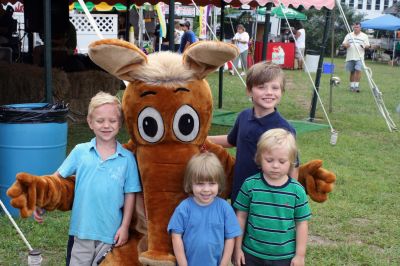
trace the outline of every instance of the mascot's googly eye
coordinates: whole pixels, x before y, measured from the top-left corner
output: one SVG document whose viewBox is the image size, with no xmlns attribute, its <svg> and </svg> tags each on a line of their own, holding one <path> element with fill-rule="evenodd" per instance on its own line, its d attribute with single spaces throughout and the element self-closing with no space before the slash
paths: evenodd
<svg viewBox="0 0 400 266">
<path fill-rule="evenodd" d="M 177 111 L 174 118 L 173 123 L 173 130 L 175 134 L 178 139 L 185 142 L 189 142 L 195 139 L 199 132 L 199 117 L 197 113 L 191 106 L 187 105 L 182 105 Z"/>
<path fill-rule="evenodd" d="M 154 143 L 160 140 L 164 134 L 164 129 L 163 120 L 160 113 L 155 109 L 151 107 L 147 107 L 141 111 L 138 118 L 138 127 L 140 135 L 143 139 L 151 143 Z"/>
</svg>

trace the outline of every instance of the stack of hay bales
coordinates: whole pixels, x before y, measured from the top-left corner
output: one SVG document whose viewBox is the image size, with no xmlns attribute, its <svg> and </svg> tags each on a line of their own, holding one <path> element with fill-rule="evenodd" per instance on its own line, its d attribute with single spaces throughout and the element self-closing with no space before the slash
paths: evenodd
<svg viewBox="0 0 400 266">
<path fill-rule="evenodd" d="M 27 64 L 21 64 L 17 63 L 13 64 L 5 63 L 0 63 L 0 104 L 32 103 L 44 101 L 45 97 L 45 90 L 44 69 L 39 67 Z M 68 90 L 64 89 L 70 87 L 68 78 L 65 72 L 54 68 L 52 72 L 53 80 L 53 93 L 57 99 L 66 99 L 68 96 Z"/>
<path fill-rule="evenodd" d="M 120 80 L 105 72 L 96 70 L 91 70 L 79 72 L 72 72 L 68 73 L 58 69 L 53 69 L 52 74 L 52 90 L 55 101 L 62 101 L 69 104 L 71 116 L 74 122 L 86 122 L 87 109 L 90 100 L 97 92 L 102 91 L 116 95 L 120 87 Z M 0 63 L 0 105 L 11 104 L 41 102 L 45 100 L 45 82 L 44 69 L 37 66 L 26 64 L 14 64 Z"/>
<path fill-rule="evenodd" d="M 75 119 L 79 122 L 83 122 L 86 121 L 87 110 L 90 100 L 97 92 L 101 91 L 108 92 L 113 95 L 116 95 L 120 87 L 120 80 L 109 74 L 105 72 L 96 70 L 88 70 L 90 71 L 74 72 L 67 73 L 68 79 L 70 84 L 69 97 L 68 104 L 69 102 L 70 111 L 74 119 Z"/>
</svg>

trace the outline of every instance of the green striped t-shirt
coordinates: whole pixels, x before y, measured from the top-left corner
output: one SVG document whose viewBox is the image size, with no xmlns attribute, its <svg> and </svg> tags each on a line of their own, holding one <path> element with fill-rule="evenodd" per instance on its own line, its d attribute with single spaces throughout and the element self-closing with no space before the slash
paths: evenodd
<svg viewBox="0 0 400 266">
<path fill-rule="evenodd" d="M 244 237 L 242 247 L 245 252 L 262 259 L 273 260 L 278 260 L 291 258 L 295 256 L 296 246 L 296 230 L 295 223 L 311 219 L 311 212 L 305 191 L 301 184 L 291 177 L 284 185 L 278 187 L 269 185 L 264 178 L 262 172 L 246 179 L 241 188 L 237 198 L 233 206 L 237 209 L 248 213 L 247 223 Z"/>
</svg>

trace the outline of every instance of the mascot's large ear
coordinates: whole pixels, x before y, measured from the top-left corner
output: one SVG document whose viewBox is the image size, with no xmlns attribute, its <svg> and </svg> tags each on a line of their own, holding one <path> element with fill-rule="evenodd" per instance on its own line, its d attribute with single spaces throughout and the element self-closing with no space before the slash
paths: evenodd
<svg viewBox="0 0 400 266">
<path fill-rule="evenodd" d="M 128 42 L 116 39 L 105 39 L 94 42 L 89 45 L 89 49 L 88 54 L 92 61 L 105 70 L 111 74 L 123 80 L 133 81 L 129 74 L 132 70 L 133 72 L 136 67 L 141 67 L 145 64 L 147 64 L 147 56 L 139 48 L 132 44 Z"/>
<path fill-rule="evenodd" d="M 194 71 L 199 79 L 205 78 L 210 72 L 214 71 L 220 67 L 225 63 L 236 58 L 239 54 L 239 50 L 236 46 L 232 44 L 215 41 L 201 41 L 192 44 L 184 51 L 183 58 L 183 64 Z"/>
</svg>

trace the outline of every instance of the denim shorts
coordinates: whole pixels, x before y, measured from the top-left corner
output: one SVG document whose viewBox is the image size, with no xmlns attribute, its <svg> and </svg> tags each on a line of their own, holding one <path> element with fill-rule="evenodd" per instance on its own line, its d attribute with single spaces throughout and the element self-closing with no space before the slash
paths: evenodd
<svg viewBox="0 0 400 266">
<path fill-rule="evenodd" d="M 346 70 L 350 72 L 359 71 L 363 70 L 362 69 L 362 64 L 361 60 L 349 60 L 351 61 L 346 61 Z"/>
</svg>

